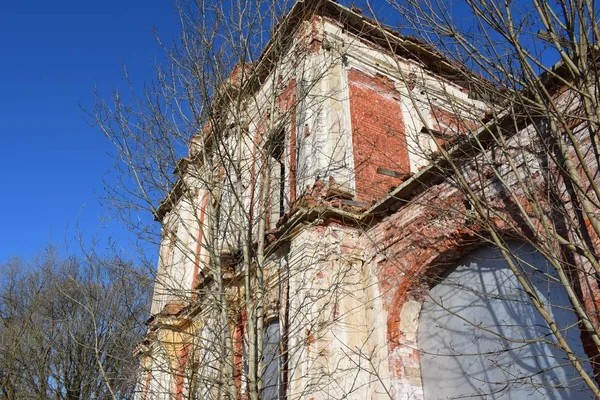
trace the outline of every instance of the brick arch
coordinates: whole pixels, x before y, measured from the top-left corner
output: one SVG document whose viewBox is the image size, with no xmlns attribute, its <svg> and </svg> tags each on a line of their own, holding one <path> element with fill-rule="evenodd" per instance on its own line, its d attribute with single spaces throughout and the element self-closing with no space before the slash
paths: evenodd
<svg viewBox="0 0 600 400">
<path fill-rule="evenodd" d="M 397 345 L 398 340 L 396 331 L 400 321 L 401 308 L 408 301 L 417 301 L 422 302 L 423 294 L 435 284 L 435 280 L 453 265 L 457 261 L 474 250 L 485 245 L 484 240 L 470 234 L 466 234 L 456 230 L 444 238 L 440 236 L 435 244 L 425 241 L 414 240 L 401 256 L 402 260 L 412 264 L 410 268 L 406 269 L 398 265 L 395 257 L 391 259 L 387 258 L 379 263 L 378 268 L 379 272 L 378 277 L 384 298 L 384 306 L 388 314 L 388 338 L 393 348 Z"/>
<path fill-rule="evenodd" d="M 482 231 L 477 233 L 473 227 L 466 228 L 458 221 L 449 229 L 438 232 L 438 236 L 424 234 L 411 239 L 409 243 L 402 246 L 404 251 L 395 248 L 393 257 L 387 256 L 378 265 L 378 278 L 384 294 L 384 306 L 388 315 L 388 339 L 392 348 L 398 345 L 397 329 L 401 321 L 400 315 L 403 305 L 408 301 L 415 301 L 422 302 L 426 292 L 436 285 L 440 278 L 456 265 L 459 260 L 481 248 L 494 245 L 489 241 L 485 239 Z M 504 241 L 516 241 L 522 234 L 509 230 L 501 226 L 497 226 L 498 232 Z M 397 264 L 398 257 L 412 265 L 408 268 L 400 269 Z M 421 226 L 415 226 L 415 230 L 421 229 Z M 401 246 L 399 241 L 395 246 Z"/>
<path fill-rule="evenodd" d="M 486 244 L 483 227 L 472 225 L 477 221 L 470 221 L 462 193 L 446 182 L 428 187 L 424 192 L 416 195 L 400 209 L 375 225 L 365 235 L 376 261 L 372 265 L 372 271 L 377 278 L 383 307 L 387 321 L 386 331 L 389 355 L 389 365 L 397 398 L 419 398 L 418 393 L 422 392 L 418 345 L 414 333 L 424 295 L 434 284 L 436 278 L 442 275 L 463 257 Z M 519 224 L 498 224 L 495 229 L 506 239 L 523 236 L 523 232 L 510 231 L 510 226 L 519 226 Z"/>
<path fill-rule="evenodd" d="M 410 245 L 404 245 L 401 254 L 397 248 L 393 252 L 405 262 L 412 262 L 412 268 L 399 273 L 393 259 L 383 258 L 377 268 L 383 301 L 383 306 L 387 312 L 387 332 L 389 355 L 389 365 L 396 388 L 396 398 L 403 398 L 408 395 L 418 399 L 415 393 L 422 393 L 421 372 L 421 359 L 418 349 L 418 342 L 413 331 L 418 328 L 421 308 L 426 292 L 436 285 L 439 277 L 444 277 L 459 261 L 482 248 L 491 247 L 490 243 L 479 236 L 467 234 L 457 226 L 455 229 L 449 229 L 439 234 L 435 243 L 423 239 L 429 234 L 420 235 L 410 241 Z M 505 231 L 501 233 L 506 241 L 515 241 L 515 232 Z M 400 246 L 402 241 L 398 241 L 394 246 Z"/>
<path fill-rule="evenodd" d="M 379 283 L 383 306 L 387 319 L 387 336 L 389 356 L 389 366 L 395 386 L 395 398 L 420 398 L 417 394 L 421 392 L 420 358 L 417 348 L 416 327 L 423 298 L 423 293 L 433 285 L 433 279 L 451 267 L 452 263 L 484 244 L 483 240 L 464 229 L 458 223 L 446 230 L 436 232 L 435 228 L 427 229 L 424 224 L 416 224 L 411 227 L 420 233 L 397 241 L 385 251 L 385 256 L 376 266 L 376 275 Z M 399 265 L 399 259 L 403 265 Z"/>
</svg>

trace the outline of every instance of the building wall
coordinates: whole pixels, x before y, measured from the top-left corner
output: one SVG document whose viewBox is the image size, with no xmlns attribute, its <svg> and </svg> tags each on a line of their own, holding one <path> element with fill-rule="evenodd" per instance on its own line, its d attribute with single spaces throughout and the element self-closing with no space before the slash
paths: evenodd
<svg viewBox="0 0 600 400">
<path fill-rule="evenodd" d="M 291 371 L 289 398 L 341 398 L 350 393 L 357 398 L 377 398 L 385 393 L 385 386 L 388 382 L 389 376 L 385 344 L 385 320 L 380 312 L 379 300 L 376 284 L 364 268 L 363 252 L 359 244 L 360 230 L 333 223 L 329 225 L 304 229 L 292 241 L 288 257 L 290 269 L 290 293 L 294 294 L 289 298 L 290 331 L 297 333 L 290 338 L 291 365 L 297 366 Z"/>
<path fill-rule="evenodd" d="M 547 324 L 532 303 L 497 247 L 487 246 L 478 249 L 456 263 L 438 284 L 432 287 L 425 297 L 419 321 L 418 339 L 424 396 L 428 399 L 461 398 L 472 396 L 490 397 L 496 399 L 528 398 L 533 399 L 586 399 L 589 394 L 575 369 L 563 351 L 553 344 L 539 339 L 546 338 L 552 341 Z M 522 242 L 508 241 L 508 248 L 522 263 L 524 273 L 542 298 L 546 309 L 564 334 L 573 353 L 582 360 L 586 359 L 577 317 L 573 310 L 565 287 L 553 280 L 557 275 L 546 259 L 533 247 Z M 583 362 L 588 373 L 593 374 L 590 362 Z"/>
<path fill-rule="evenodd" d="M 287 398 L 424 399 L 419 345 L 419 320 L 424 299 L 435 278 L 483 243 L 463 193 L 447 180 L 438 179 L 430 185 L 416 185 L 394 209 L 377 210 L 363 220 L 365 210 L 394 190 L 427 169 L 431 154 L 473 128 L 473 120 L 483 112 L 481 104 L 468 98 L 467 90 L 432 73 L 422 62 L 389 56 L 385 50 L 346 30 L 341 22 L 318 16 L 304 22 L 280 66 L 270 73 L 249 102 L 229 116 L 227 127 L 244 122 L 242 143 L 224 140 L 220 145 L 230 154 L 242 157 L 244 189 L 241 203 L 226 209 L 223 236 L 218 236 L 219 251 L 209 255 L 208 242 L 209 208 L 216 197 L 188 172 L 183 175 L 192 189 L 163 217 L 163 241 L 150 329 L 159 335 L 151 357 L 162 357 L 156 346 L 169 355 L 169 373 L 153 378 L 182 399 L 191 385 L 177 375 L 190 369 L 211 376 L 206 368 L 222 355 L 195 346 L 193 338 L 214 338 L 217 333 L 210 326 L 231 331 L 236 392 L 242 397 L 247 383 L 243 380 L 245 327 L 243 274 L 234 267 L 225 271 L 231 307 L 226 318 L 202 311 L 203 296 L 214 292 L 214 282 L 204 287 L 210 264 L 217 256 L 235 256 L 240 227 L 256 230 L 264 215 L 271 243 L 280 243 L 279 248 L 269 248 L 264 269 L 269 288 L 265 294 L 265 319 L 279 322 L 286 340 Z M 273 211 L 275 187 L 262 185 L 270 175 L 268 143 L 281 129 L 284 133 L 283 155 L 285 216 Z M 485 194 L 509 221 L 512 213 L 499 183 L 501 177 L 511 185 L 516 177 L 486 175 L 484 180 L 472 164 L 464 163 L 462 176 Z M 516 150 L 514 160 L 528 169 L 536 185 L 544 185 L 535 151 L 521 151 L 532 144 L 528 126 L 513 138 Z M 250 211 L 247 222 L 236 220 L 240 206 Z M 213 173 L 224 179 L 228 168 L 211 166 Z M 290 220 L 304 212 L 307 216 L 294 226 Z M 499 221 L 499 231 L 508 232 L 509 226 Z M 440 138 L 433 137 L 422 129 L 440 132 Z M 188 336 L 174 335 L 184 325 Z M 590 292 L 599 290 L 596 283 L 586 286 Z M 300 61 L 293 54 L 308 49 Z M 189 389 L 204 391 L 207 396 L 215 388 Z"/>
<path fill-rule="evenodd" d="M 440 80 L 436 81 L 425 69 L 405 60 L 396 60 L 403 68 L 419 74 L 423 93 L 419 102 L 410 100 L 412 111 L 406 111 L 402 92 L 407 87 L 389 56 L 346 32 L 333 20 L 317 17 L 304 23 L 312 28 L 299 30 L 297 40 L 283 57 L 280 65 L 263 80 L 263 84 L 247 103 L 233 109 L 225 108 L 224 136 L 217 145 L 227 165 L 216 165 L 214 160 L 207 160 L 199 171 L 188 169 L 180 179 L 186 189 L 180 199 L 163 218 L 163 236 L 159 266 L 159 282 L 153 314 L 157 313 L 169 302 L 184 301 L 191 293 L 198 273 L 207 262 L 206 247 L 209 202 L 219 202 L 223 209 L 217 241 L 211 245 L 226 253 L 235 252 L 239 244 L 239 228 L 250 223 L 256 230 L 262 215 L 266 217 L 268 229 L 275 229 L 279 216 L 276 196 L 280 195 L 271 171 L 275 162 L 268 157 L 268 143 L 274 135 L 283 132 L 284 202 L 286 211 L 308 194 L 317 183 L 326 182 L 331 195 L 366 203 L 377 201 L 414 172 L 419 163 L 412 160 L 419 152 L 414 149 L 409 153 L 408 143 L 429 142 L 430 138 L 416 133 L 426 122 L 420 120 L 430 113 L 423 88 L 426 81 L 433 91 L 452 91 L 462 94 L 458 88 Z M 241 203 L 237 204 L 234 188 L 239 179 L 244 182 Z M 239 207 L 252 211 L 249 221 L 238 220 Z M 190 160 L 198 153 L 199 140 L 195 138 L 190 149 Z M 311 50 L 299 60 L 294 54 L 305 49 L 308 41 Z M 231 172 L 237 161 L 243 174 L 239 178 Z M 243 130 L 241 142 L 235 142 L 234 138 L 238 129 Z M 267 175 L 272 180 L 266 188 L 264 183 Z M 431 145 L 417 145 L 431 152 Z M 261 194 L 266 190 L 270 193 L 266 197 Z"/>
<path fill-rule="evenodd" d="M 389 349 L 389 359 L 395 398 L 423 398 L 418 337 L 415 332 L 423 328 L 418 325 L 422 304 L 429 299 L 428 291 L 462 258 L 486 246 L 486 228 L 479 224 L 462 191 L 448 182 L 441 181 L 424 189 L 410 194 L 410 201 L 364 233 L 361 240 L 371 255 L 370 269 L 379 283 L 383 309 L 387 316 L 387 338 Z M 510 155 L 491 150 L 461 165 L 464 178 L 490 202 L 486 205 L 496 214 L 490 220 L 497 231 L 508 239 L 516 237 L 534 241 L 544 236 L 542 222 L 560 225 L 560 217 L 575 218 L 567 213 L 563 217 L 555 215 L 550 204 L 544 202 L 544 188 L 560 174 L 548 174 L 543 165 L 545 154 L 536 150 L 537 128 L 530 124 L 509 139 L 506 148 L 512 150 Z M 529 201 L 517 179 L 517 175 L 508 168 L 506 157 L 510 157 L 522 180 L 524 176 L 528 190 L 538 191 L 544 221 L 533 221 L 539 231 L 531 232 L 529 227 L 521 221 L 521 217 L 513 201 L 519 202 L 527 209 Z M 563 329 L 566 337 L 575 340 L 573 346 L 585 369 L 593 376 L 590 360 L 597 355 L 593 350 L 582 351 L 581 345 L 588 345 L 585 338 L 572 323 Z M 552 392 L 556 398 L 586 398 L 590 392 L 583 389 L 584 394 Z M 560 285 L 544 295 L 558 296 L 547 302 L 556 308 L 559 295 L 564 290 Z M 573 287 L 591 288 L 585 277 L 579 272 L 579 282 L 574 282 Z M 586 305 L 596 297 L 584 288 L 581 298 Z M 479 167 L 486 164 L 507 166 L 496 170 L 500 175 Z M 590 267 L 582 260 L 577 260 L 572 267 L 583 272 Z M 555 317 L 558 324 L 567 324 L 570 318 L 559 313 Z M 587 134 L 581 132 L 584 152 L 588 154 L 584 138 Z M 431 386 L 427 399 L 444 398 L 432 394 Z M 429 384 L 437 376 L 428 371 Z M 577 381 L 567 384 L 572 388 L 582 382 Z M 435 324 L 430 324 L 428 329 L 441 329 Z M 480 301 L 487 305 L 486 296 L 480 296 Z M 563 259 L 563 265 L 571 265 L 571 260 Z M 501 391 L 496 398 L 504 398 Z M 536 213 L 529 216 L 536 219 Z M 437 333 L 444 336 L 444 331 Z"/>
</svg>

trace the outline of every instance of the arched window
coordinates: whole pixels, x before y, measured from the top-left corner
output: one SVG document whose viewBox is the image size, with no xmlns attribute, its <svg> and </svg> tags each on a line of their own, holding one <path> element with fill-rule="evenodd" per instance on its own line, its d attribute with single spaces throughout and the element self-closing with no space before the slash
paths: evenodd
<svg viewBox="0 0 600 400">
<path fill-rule="evenodd" d="M 590 395 L 565 353 L 553 345 L 556 341 L 545 322 L 532 304 L 498 249 L 486 246 L 460 260 L 441 282 L 432 288 L 424 302 L 419 321 L 418 341 L 421 352 L 421 368 L 425 400 L 467 398 L 503 399 L 588 399 Z M 564 288 L 552 278 L 551 269 L 546 260 L 530 246 L 513 241 L 509 247 L 526 271 L 525 275 L 534 286 L 545 303 L 545 307 L 559 326 L 574 353 L 581 359 L 585 359 L 578 322 Z M 585 367 L 590 370 L 589 363 L 584 362 Z"/>
</svg>

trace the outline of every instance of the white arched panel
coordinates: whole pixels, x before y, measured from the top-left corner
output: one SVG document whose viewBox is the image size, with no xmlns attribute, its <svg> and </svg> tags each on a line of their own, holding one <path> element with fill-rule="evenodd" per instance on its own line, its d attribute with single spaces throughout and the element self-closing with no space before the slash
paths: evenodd
<svg viewBox="0 0 600 400">
<path fill-rule="evenodd" d="M 424 302 L 419 321 L 418 341 L 421 352 L 422 381 L 425 400 L 475 398 L 511 400 L 522 399 L 542 400 L 587 399 L 591 396 L 564 352 L 553 345 L 556 341 L 545 322 L 532 304 L 498 249 L 486 247 L 479 249 L 463 259 L 432 289 Z M 551 268 L 545 259 L 530 246 L 512 242 L 509 247 L 524 269 L 526 275 L 545 302 L 546 309 L 558 324 L 575 354 L 585 361 L 580 331 L 565 289 L 552 278 Z M 589 363 L 584 362 L 585 367 L 589 370 Z"/>
</svg>

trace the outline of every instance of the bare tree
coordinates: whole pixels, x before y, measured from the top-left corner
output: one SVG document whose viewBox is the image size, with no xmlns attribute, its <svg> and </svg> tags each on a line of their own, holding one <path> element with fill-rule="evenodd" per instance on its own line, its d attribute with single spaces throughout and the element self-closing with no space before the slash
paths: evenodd
<svg viewBox="0 0 600 400">
<path fill-rule="evenodd" d="M 563 355 L 554 357 L 577 372 L 564 379 L 562 384 L 598 397 L 598 286 L 598 117 L 598 21 L 596 4 L 587 1 L 531 2 L 463 1 L 458 2 L 422 1 L 399 2 L 390 0 L 385 7 L 398 13 L 387 18 L 387 22 L 398 23 L 404 31 L 442 55 L 457 68 L 456 73 L 470 89 L 471 104 L 457 101 L 452 92 L 444 89 L 432 91 L 424 78 L 398 68 L 396 73 L 399 79 L 416 88 L 406 94 L 415 109 L 420 110 L 415 133 L 429 138 L 411 151 L 422 155 L 428 165 L 416 177 L 425 187 L 445 187 L 445 199 L 421 204 L 450 225 L 462 225 L 465 246 L 483 242 L 492 246 L 514 276 L 515 282 L 504 281 L 509 288 L 478 293 L 480 304 L 488 305 L 500 297 L 506 303 L 517 295 L 535 312 L 543 329 L 534 335 L 524 334 L 525 329 L 511 331 L 502 322 L 476 319 L 468 308 L 460 309 L 443 304 L 442 297 L 459 296 L 474 288 L 461 277 L 460 268 L 439 278 L 439 265 L 426 287 L 433 287 L 426 302 L 436 303 L 427 311 L 438 317 L 441 328 L 451 329 L 450 315 L 464 325 L 459 330 L 477 335 L 494 337 L 498 346 L 489 347 L 488 368 L 502 370 L 502 356 L 510 349 L 524 348 L 535 343 L 548 342 Z M 558 381 L 543 382 L 542 374 L 551 368 L 540 363 L 532 372 L 504 369 L 506 376 L 493 384 L 481 377 L 481 371 L 459 371 L 456 375 L 472 375 L 467 381 L 474 385 L 445 394 L 451 396 L 485 395 L 502 398 L 518 385 L 542 387 L 557 396 Z M 442 351 L 468 360 L 466 348 L 455 342 Z M 376 19 L 377 2 L 362 2 Z M 543 268 L 531 259 L 533 252 L 545 260 Z M 440 375 L 430 376 L 429 385 L 439 384 Z M 559 310 L 566 310 L 574 316 L 567 318 Z M 471 346 L 481 343 L 472 337 Z M 446 111 L 438 112 L 441 103 Z"/>
<path fill-rule="evenodd" d="M 319 255 L 304 253 L 306 265 L 292 269 L 287 265 L 290 238 L 297 234 L 284 223 L 300 196 L 296 188 L 327 180 L 331 155 L 323 154 L 320 166 L 308 166 L 296 163 L 297 152 L 323 151 L 318 145 L 302 146 L 296 133 L 306 130 L 305 141 L 313 141 L 309 130 L 319 129 L 317 115 L 323 113 L 323 103 L 337 100 L 337 87 L 325 88 L 322 84 L 342 63 L 339 53 L 318 53 L 310 21 L 297 22 L 319 5 L 316 1 L 303 3 L 239 0 L 222 2 L 200 1 L 177 4 L 182 26 L 181 40 L 172 47 L 165 47 L 168 61 L 158 69 L 156 81 L 134 100 L 135 107 L 129 107 L 118 92 L 110 104 L 100 101 L 92 114 L 96 122 L 115 147 L 124 182 L 112 188 L 110 197 L 120 211 L 144 210 L 152 213 L 163 225 L 149 339 L 140 350 L 148 374 L 142 373 L 140 394 L 141 398 L 160 398 L 172 394 L 194 398 L 236 398 L 242 391 L 251 399 L 279 397 L 291 380 L 281 375 L 293 370 L 291 363 L 299 363 L 301 343 L 292 346 L 286 336 L 303 334 L 323 316 L 301 303 L 289 304 L 290 279 L 299 287 L 307 286 L 307 272 Z M 331 303 L 330 292 L 323 287 L 307 296 L 306 303 Z"/>
<path fill-rule="evenodd" d="M 133 397 L 137 374 L 137 363 L 130 357 L 144 331 L 144 322 L 147 311 L 147 281 L 128 264 L 116 259 L 88 259 L 82 261 L 74 257 L 62 258 L 53 250 L 49 250 L 31 263 L 16 258 L 2 266 L 0 309 L 2 314 L 1 343 L 2 398 L 11 399 L 37 398 L 42 399 L 80 399 L 103 398 L 124 399 Z"/>
<path fill-rule="evenodd" d="M 157 68 L 156 80 L 138 95 L 116 93 L 109 103 L 99 98 L 91 117 L 115 147 L 121 182 L 110 187 L 109 199 L 141 236 L 160 247 L 150 328 L 140 351 L 139 398 L 272 398 L 309 395 L 337 398 L 424 396 L 403 372 L 410 369 L 426 388 L 425 398 L 441 398 L 426 390 L 442 357 L 457 363 L 454 373 L 467 376 L 467 383 L 446 396 L 502 396 L 521 390 L 543 396 L 599 395 L 594 363 L 598 351 L 597 282 L 597 179 L 596 24 L 593 3 L 567 2 L 553 6 L 535 1 L 521 11 L 520 5 L 466 1 L 461 11 L 470 10 L 472 19 L 454 22 L 444 2 L 387 2 L 410 37 L 401 37 L 378 21 L 380 4 L 361 2 L 371 17 L 328 1 L 281 2 L 240 0 L 178 3 L 182 32 L 178 43 L 165 47 L 166 62 Z M 487 257 L 504 259 L 506 269 L 492 267 L 479 286 L 470 286 L 461 268 L 449 269 L 472 249 L 491 244 Z M 403 239 L 402 230 L 431 228 L 414 214 L 427 216 L 447 242 Z M 460 332 L 467 342 L 445 344 L 450 353 L 425 351 L 422 344 L 443 341 L 444 332 Z M 149 212 L 163 225 L 161 234 L 144 223 L 135 226 L 131 214 Z M 385 305 L 400 286 L 411 288 L 398 297 L 398 313 Z M 497 320 L 478 319 L 470 313 L 480 305 Z M 560 55 L 558 67 L 546 66 L 544 55 Z M 485 358 L 479 371 L 468 371 L 474 357 Z M 407 368 L 420 349 L 423 365 Z M 443 299 L 467 299 L 456 309 Z M 422 320 L 417 336 L 408 319 Z M 442 339 L 425 338 L 426 326 Z M 376 94 L 372 105 L 358 100 Z M 530 320 L 508 319 L 518 314 L 531 316 Z M 452 241 L 462 252 L 443 246 Z M 482 345 L 473 352 L 468 343 Z"/>
</svg>

